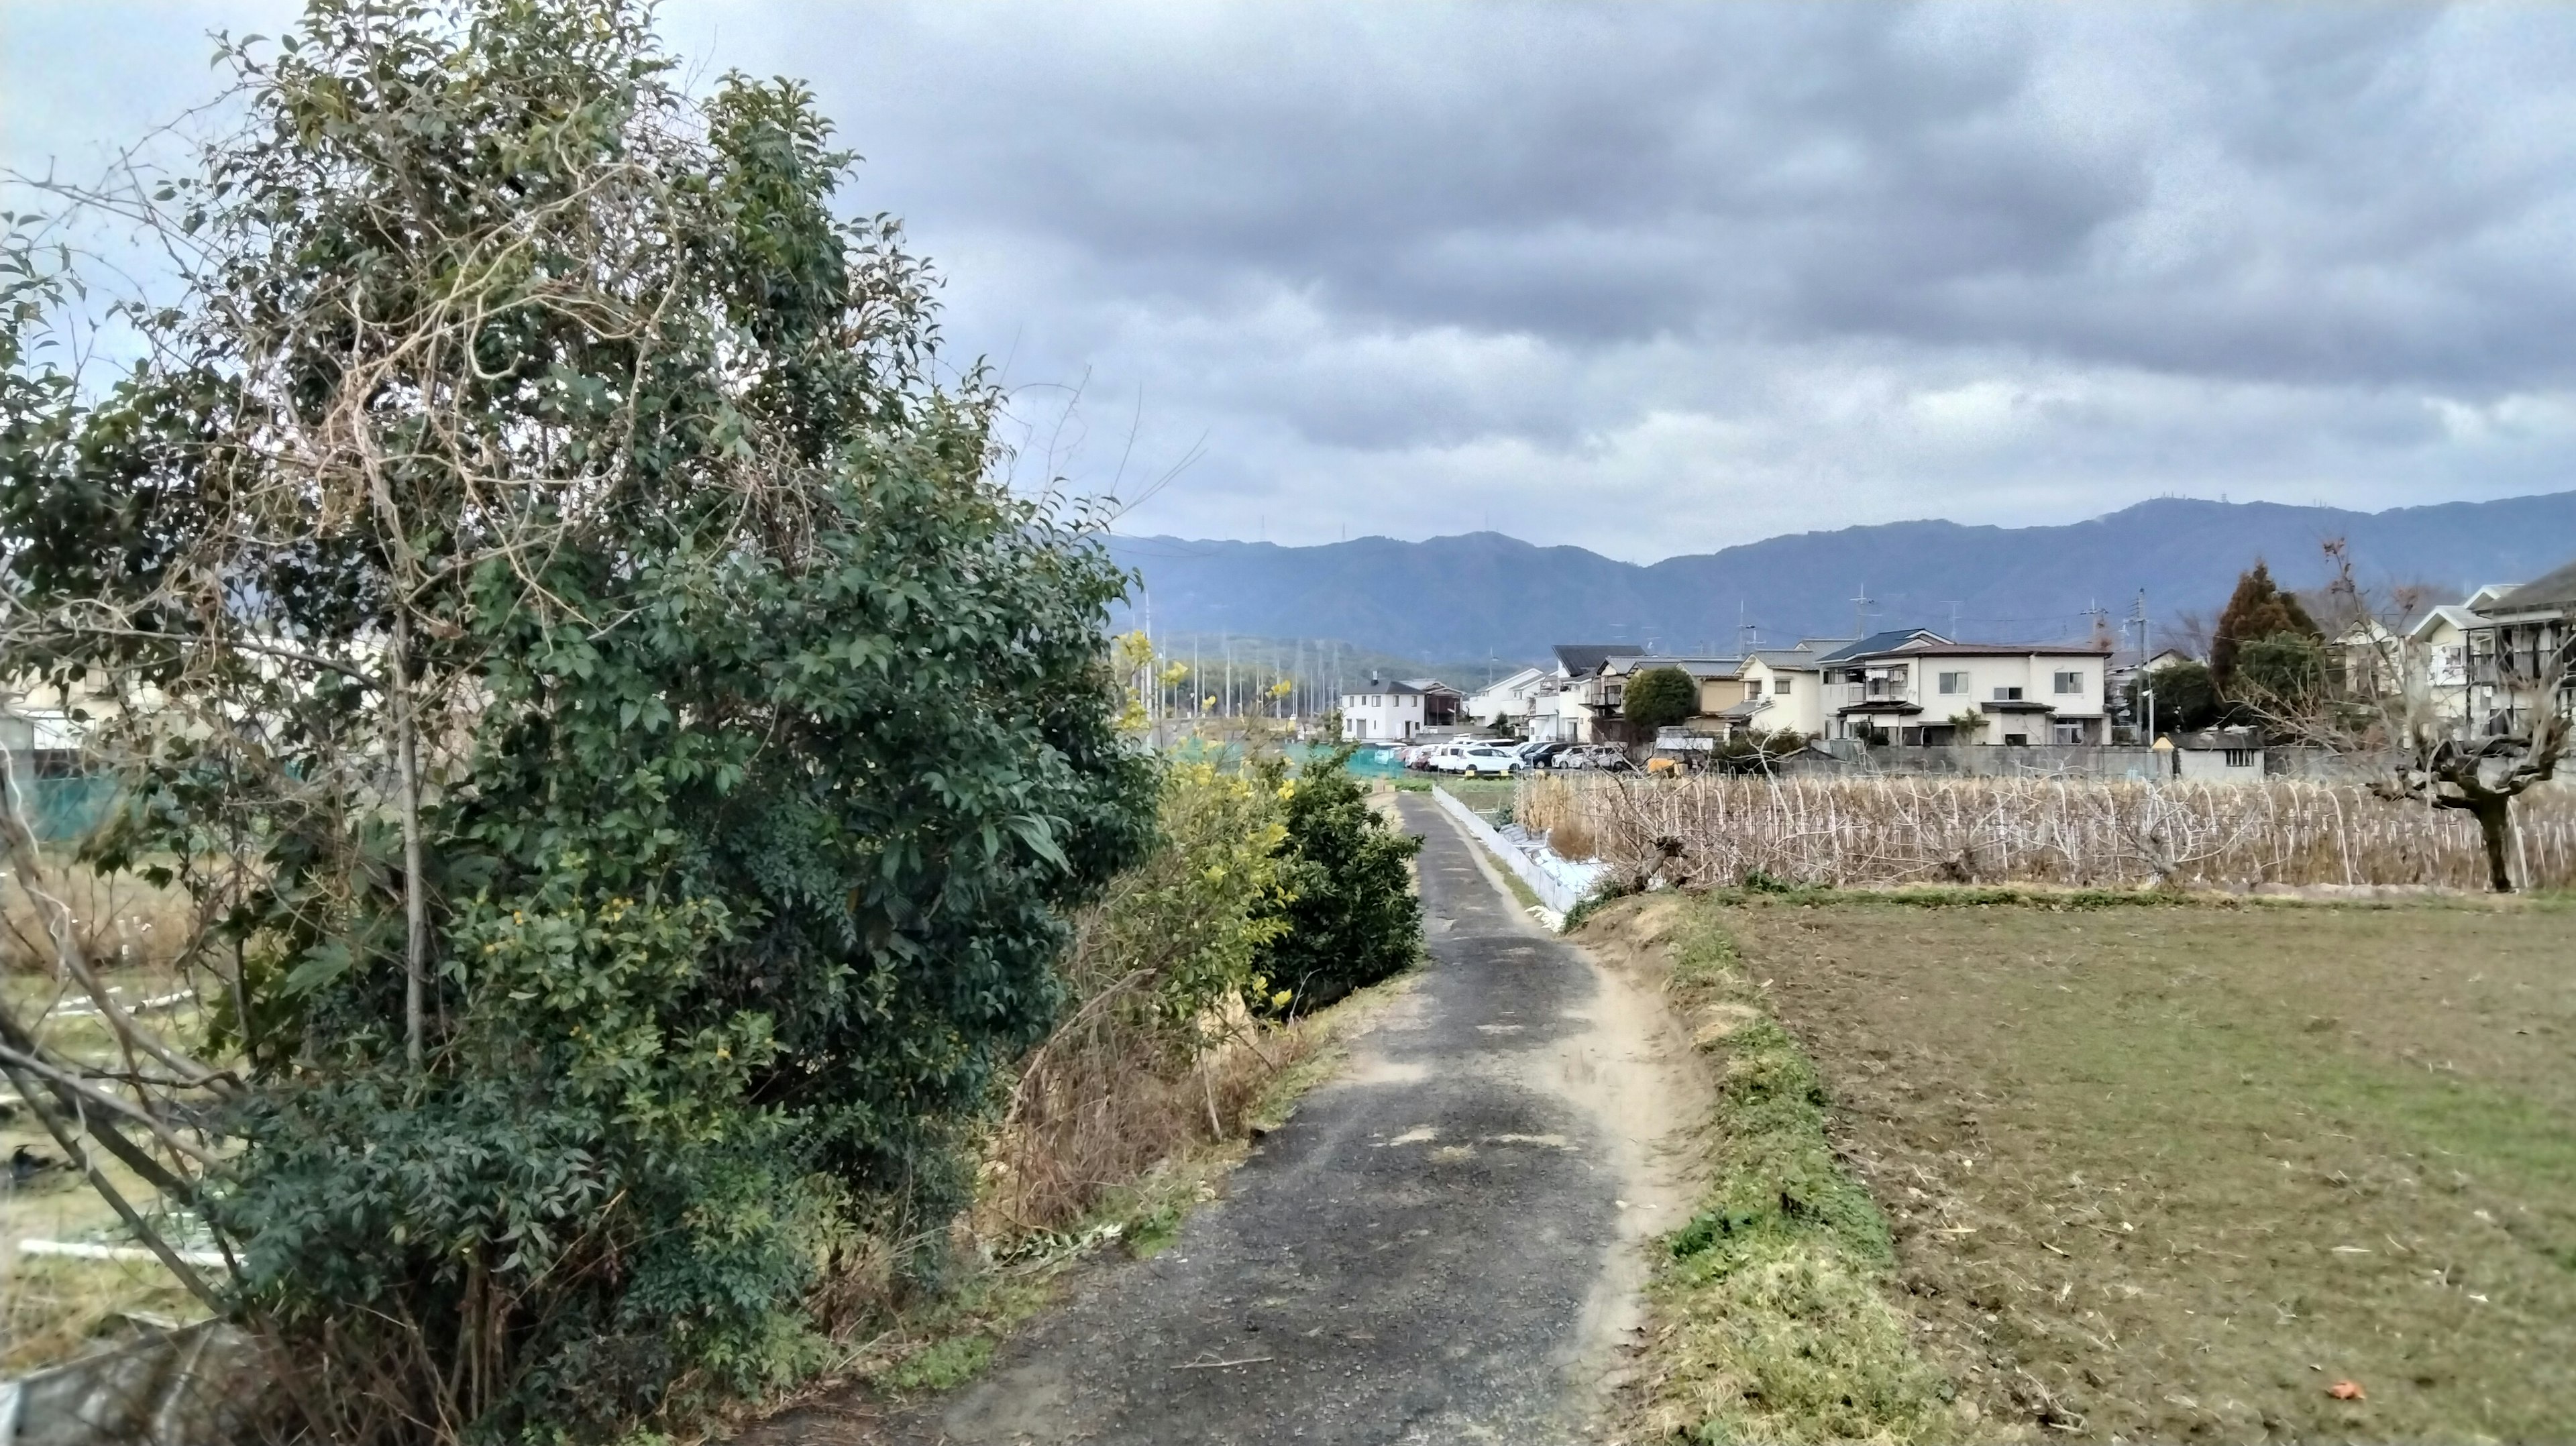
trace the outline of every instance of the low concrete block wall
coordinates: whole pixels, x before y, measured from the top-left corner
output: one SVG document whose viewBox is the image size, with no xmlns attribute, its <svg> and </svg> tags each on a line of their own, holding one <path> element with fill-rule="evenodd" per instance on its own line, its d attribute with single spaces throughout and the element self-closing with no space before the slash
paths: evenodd
<svg viewBox="0 0 2576 1446">
<path fill-rule="evenodd" d="M 1436 803 L 1509 868 L 1537 897 L 1543 906 L 1562 916 L 1570 912 L 1580 900 L 1580 896 L 1536 865 L 1520 848 L 1503 839 L 1499 832 L 1479 814 L 1449 792 L 1435 785 L 1432 791 Z"/>
</svg>

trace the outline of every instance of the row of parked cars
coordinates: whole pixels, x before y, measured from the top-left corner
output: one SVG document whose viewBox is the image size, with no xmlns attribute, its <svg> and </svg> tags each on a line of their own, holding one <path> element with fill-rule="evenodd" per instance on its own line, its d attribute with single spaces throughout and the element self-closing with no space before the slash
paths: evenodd
<svg viewBox="0 0 2576 1446">
<path fill-rule="evenodd" d="M 1585 769 L 1606 770 L 1634 768 L 1624 749 L 1614 744 L 1579 744 L 1499 739 L 1457 739 L 1403 746 L 1397 751 L 1400 762 L 1409 769 L 1469 776 L 1507 776 L 1539 769 Z"/>
</svg>

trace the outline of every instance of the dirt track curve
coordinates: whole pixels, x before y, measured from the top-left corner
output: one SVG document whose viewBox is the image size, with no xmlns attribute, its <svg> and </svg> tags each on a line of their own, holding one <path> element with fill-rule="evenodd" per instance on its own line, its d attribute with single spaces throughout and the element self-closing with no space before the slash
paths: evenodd
<svg viewBox="0 0 2576 1446">
<path fill-rule="evenodd" d="M 1559 1443 L 1582 1440 L 1636 1317 L 1644 1235 L 1671 1226 L 1681 1195 L 1662 1149 L 1679 1090 L 1660 1062 L 1670 1048 L 1656 1001 L 1533 925 L 1503 891 L 1485 858 L 1426 798 L 1403 797 L 1404 821 L 1427 839 L 1419 864 L 1430 959 L 1413 989 L 1356 1041 L 1350 1068 L 1319 1090 L 1232 1175 L 1224 1198 L 1198 1210 L 1166 1253 L 1105 1271 L 1085 1292 L 1002 1349 L 985 1379 L 919 1415 L 866 1422 L 822 1407 L 760 1433 L 766 1441 L 919 1443 Z"/>
</svg>

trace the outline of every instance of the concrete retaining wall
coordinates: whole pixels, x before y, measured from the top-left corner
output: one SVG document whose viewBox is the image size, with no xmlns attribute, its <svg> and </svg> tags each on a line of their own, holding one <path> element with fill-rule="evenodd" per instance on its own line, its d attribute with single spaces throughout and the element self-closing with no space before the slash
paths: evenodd
<svg viewBox="0 0 2576 1446">
<path fill-rule="evenodd" d="M 1437 804 L 1512 871 L 1537 896 L 1543 906 L 1563 917 L 1581 901 L 1578 894 L 1538 867 L 1520 848 L 1503 839 L 1494 826 L 1449 792 L 1435 785 L 1431 792 Z"/>
</svg>

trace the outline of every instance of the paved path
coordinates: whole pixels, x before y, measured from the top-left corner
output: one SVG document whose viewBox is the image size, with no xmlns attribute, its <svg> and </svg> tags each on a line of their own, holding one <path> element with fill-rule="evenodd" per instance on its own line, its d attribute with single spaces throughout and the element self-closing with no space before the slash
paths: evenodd
<svg viewBox="0 0 2576 1446">
<path fill-rule="evenodd" d="M 1644 1233 L 1671 1225 L 1676 1193 L 1650 1157 L 1674 1092 L 1652 1062 L 1660 1017 L 1653 1002 L 1527 921 L 1473 846 L 1422 797 L 1404 796 L 1402 817 L 1428 840 L 1419 861 L 1430 961 L 1411 991 L 1356 1043 L 1351 1069 L 1317 1092 L 1232 1175 L 1223 1200 L 1200 1208 L 1165 1254 L 1109 1270 L 1086 1294 L 1003 1348 L 988 1376 L 928 1415 L 891 1425 L 891 1440 L 909 1443 L 1559 1443 L 1587 1439 L 1583 1424 L 1633 1319 Z M 818 1413 L 804 1441 L 845 1440 Z"/>
</svg>

